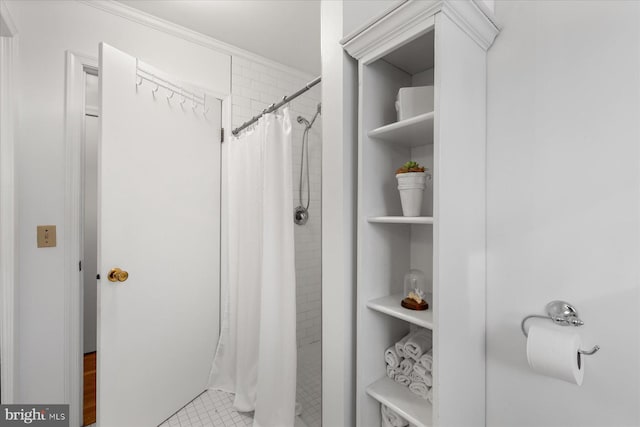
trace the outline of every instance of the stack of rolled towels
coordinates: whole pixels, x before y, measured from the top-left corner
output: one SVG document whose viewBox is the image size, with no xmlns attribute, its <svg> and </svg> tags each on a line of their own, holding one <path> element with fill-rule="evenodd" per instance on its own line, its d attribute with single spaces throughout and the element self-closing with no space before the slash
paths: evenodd
<svg viewBox="0 0 640 427">
<path fill-rule="evenodd" d="M 419 329 L 408 334 L 399 341 L 385 351 L 385 356 L 387 376 L 402 385 L 408 387 L 410 391 L 432 403 L 433 398 L 432 387 L 433 383 L 432 374 L 433 357 L 432 346 L 432 334 L 431 330 L 425 329 Z"/>
<path fill-rule="evenodd" d="M 383 404 L 381 404 L 381 417 L 382 421 L 381 426 L 384 427 L 414 427 L 416 426 L 410 423 L 390 408 Z"/>
</svg>

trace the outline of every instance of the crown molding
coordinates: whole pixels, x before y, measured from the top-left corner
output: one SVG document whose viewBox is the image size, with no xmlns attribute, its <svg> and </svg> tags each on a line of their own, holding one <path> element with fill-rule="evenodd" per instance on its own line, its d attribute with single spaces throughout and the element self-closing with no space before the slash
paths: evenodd
<svg viewBox="0 0 640 427">
<path fill-rule="evenodd" d="M 444 13 L 464 31 L 480 46 L 486 51 L 491 46 L 498 33 L 499 29 L 486 9 L 479 6 L 475 0 L 434 0 L 430 1 L 418 0 L 410 0 L 401 4 L 385 16 L 376 18 L 374 23 L 365 27 L 359 34 L 349 36 L 342 41 L 345 50 L 356 59 L 368 58 L 383 55 L 385 47 L 394 45 L 412 39 L 429 30 L 435 25 L 434 16 L 438 13 Z"/>
<path fill-rule="evenodd" d="M 351 40 L 370 27 L 374 25 L 403 4 L 410 0 L 396 0 L 396 2 L 392 4 L 380 13 L 351 32 L 347 35 L 340 39 L 339 44 L 344 45 Z"/>
<path fill-rule="evenodd" d="M 306 80 L 312 80 L 315 76 L 301 70 L 283 64 L 254 53 L 221 41 L 201 33 L 144 12 L 114 0 L 80 0 L 83 4 L 148 27 L 182 39 L 233 57 L 241 57 L 256 63 L 288 73 Z"/>
<path fill-rule="evenodd" d="M 486 51 L 490 48 L 499 32 L 499 28 L 495 22 L 495 18 L 490 14 L 486 8 L 480 6 L 476 0 L 468 0 L 464 1 L 460 0 L 448 1 L 442 1 L 441 9 L 450 19 L 458 25 L 479 45 Z"/>
<path fill-rule="evenodd" d="M 358 60 L 377 53 L 378 58 L 388 51 L 387 46 L 396 46 L 404 40 L 411 40 L 434 26 L 433 16 L 440 11 L 442 1 L 409 1 L 402 4 L 385 16 L 376 20 L 375 24 L 369 26 L 359 34 L 352 37 L 344 45 L 344 49 L 353 57 Z"/>
</svg>

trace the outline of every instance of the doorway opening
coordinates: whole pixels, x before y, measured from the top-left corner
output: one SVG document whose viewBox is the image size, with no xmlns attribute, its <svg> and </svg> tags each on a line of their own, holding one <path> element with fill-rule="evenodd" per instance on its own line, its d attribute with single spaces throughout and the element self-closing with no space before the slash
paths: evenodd
<svg viewBox="0 0 640 427">
<path fill-rule="evenodd" d="M 84 67 L 85 88 L 83 122 L 81 182 L 81 260 L 80 264 L 82 297 L 83 370 L 82 375 L 83 381 L 82 406 L 82 426 L 88 426 L 96 423 L 97 333 L 97 231 L 98 156 L 99 118 L 99 100 L 98 69 Z"/>
</svg>

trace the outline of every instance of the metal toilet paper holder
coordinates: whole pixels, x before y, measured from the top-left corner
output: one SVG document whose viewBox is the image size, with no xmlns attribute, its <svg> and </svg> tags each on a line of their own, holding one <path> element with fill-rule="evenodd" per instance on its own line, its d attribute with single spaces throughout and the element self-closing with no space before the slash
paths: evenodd
<svg viewBox="0 0 640 427">
<path fill-rule="evenodd" d="M 529 315 L 524 318 L 521 323 L 521 328 L 524 335 L 528 338 L 528 333 L 525 327 L 525 322 L 531 318 L 537 318 L 550 319 L 556 324 L 562 326 L 581 326 L 585 324 L 579 317 L 577 310 L 573 305 L 563 301 L 556 300 L 547 304 L 546 307 L 547 316 L 539 315 Z M 581 349 L 577 352 L 583 355 L 592 355 L 600 349 L 600 346 L 596 345 L 589 351 Z"/>
</svg>

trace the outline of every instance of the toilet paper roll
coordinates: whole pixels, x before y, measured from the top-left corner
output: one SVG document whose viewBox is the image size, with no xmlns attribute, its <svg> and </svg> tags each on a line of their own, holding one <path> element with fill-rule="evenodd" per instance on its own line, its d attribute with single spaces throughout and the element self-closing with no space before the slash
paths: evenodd
<svg viewBox="0 0 640 427">
<path fill-rule="evenodd" d="M 582 355 L 577 352 L 581 346 L 581 340 L 578 334 L 566 331 L 556 326 L 552 328 L 533 325 L 528 329 L 527 352 L 528 365 L 537 373 L 579 385 L 583 383 L 584 371 L 584 365 L 581 359 Z"/>
</svg>

